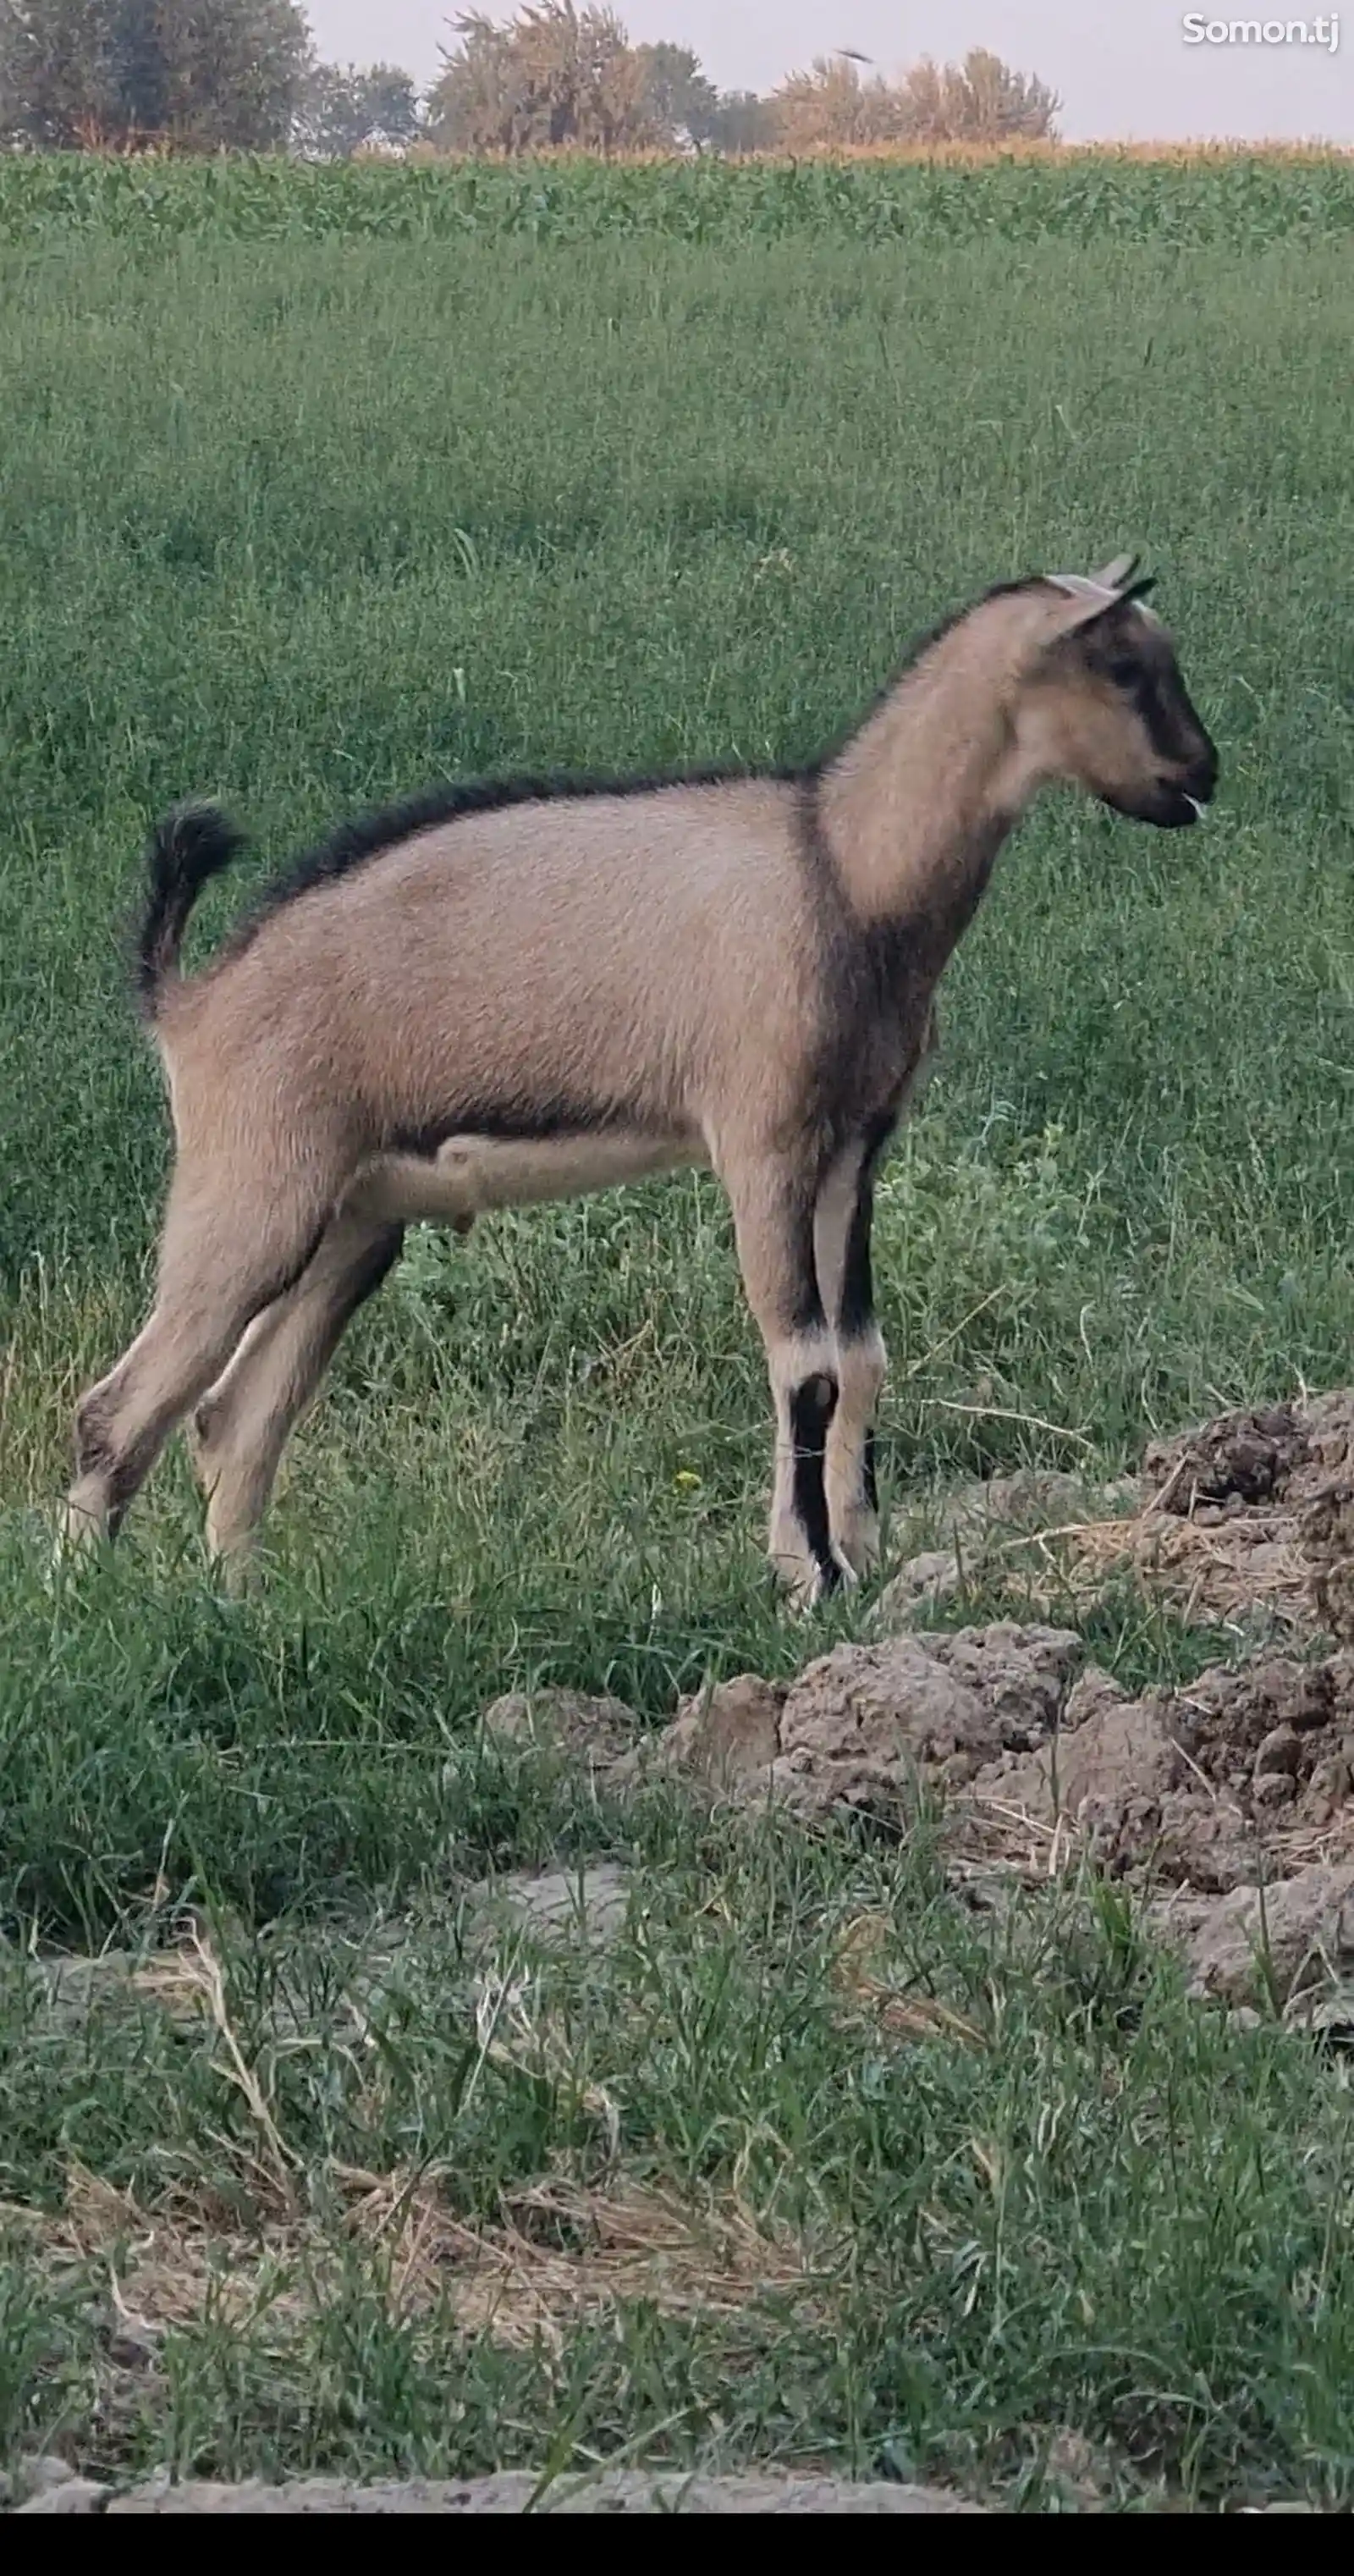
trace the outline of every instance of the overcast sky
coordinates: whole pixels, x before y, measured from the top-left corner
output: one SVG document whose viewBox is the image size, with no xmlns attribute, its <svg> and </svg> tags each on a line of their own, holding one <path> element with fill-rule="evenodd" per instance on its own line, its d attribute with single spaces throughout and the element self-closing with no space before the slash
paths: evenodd
<svg viewBox="0 0 1354 2576">
<path fill-rule="evenodd" d="M 1354 0 L 1340 10 L 1277 22 L 1330 35 L 1333 16 L 1339 44 L 1191 45 L 1184 37 L 1185 10 L 1166 0 L 639 0 L 618 0 L 619 13 L 635 41 L 665 38 L 691 45 L 719 86 L 768 90 L 787 72 L 835 46 L 854 47 L 891 71 L 926 54 L 954 61 L 972 45 L 987 46 L 1019 69 L 1041 74 L 1064 98 L 1063 130 L 1070 139 L 1214 137 L 1317 137 L 1354 143 Z M 437 73 L 440 44 L 450 42 L 448 0 L 304 0 L 320 53 L 329 60 L 394 60 L 426 82 Z M 488 15 L 510 18 L 512 0 L 488 0 Z"/>
</svg>

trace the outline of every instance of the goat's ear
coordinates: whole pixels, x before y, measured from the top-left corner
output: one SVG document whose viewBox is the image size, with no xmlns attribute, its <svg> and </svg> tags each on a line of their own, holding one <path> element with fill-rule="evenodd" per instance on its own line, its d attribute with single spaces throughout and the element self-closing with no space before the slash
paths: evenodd
<svg viewBox="0 0 1354 2576">
<path fill-rule="evenodd" d="M 1095 584 L 1107 589 L 1122 592 L 1130 581 L 1141 559 L 1138 555 L 1126 554 L 1117 557 L 1090 577 Z"/>
<path fill-rule="evenodd" d="M 1048 574 L 1042 577 L 1048 587 L 1060 595 L 1049 626 L 1045 627 L 1041 641 L 1045 643 L 1079 630 L 1120 604 L 1123 592 L 1100 577 L 1090 578 L 1074 574 Z"/>
</svg>

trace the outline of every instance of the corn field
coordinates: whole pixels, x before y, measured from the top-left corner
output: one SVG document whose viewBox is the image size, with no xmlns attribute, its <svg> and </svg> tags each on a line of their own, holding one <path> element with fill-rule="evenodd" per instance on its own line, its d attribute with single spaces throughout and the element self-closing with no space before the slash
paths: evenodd
<svg viewBox="0 0 1354 2576">
<path fill-rule="evenodd" d="M 316 165 L 243 156 L 206 160 L 59 154 L 11 158 L 0 165 L 0 239 L 23 243 L 67 226 L 146 238 L 210 233 L 220 239 L 304 239 L 344 236 L 421 240 L 504 235 L 549 241 L 650 236 L 718 245 L 806 234 L 859 243 L 1148 239 L 1184 247 L 1254 248 L 1284 237 L 1323 238 L 1354 232 L 1354 155 L 1344 151 L 1190 148 L 960 152 L 783 161 L 602 161 L 578 156 L 508 162 L 424 160 Z"/>
</svg>

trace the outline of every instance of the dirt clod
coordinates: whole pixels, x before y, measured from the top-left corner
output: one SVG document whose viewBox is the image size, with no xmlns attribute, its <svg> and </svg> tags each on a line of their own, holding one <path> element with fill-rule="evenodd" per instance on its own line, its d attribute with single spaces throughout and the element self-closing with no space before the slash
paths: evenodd
<svg viewBox="0 0 1354 2576">
<path fill-rule="evenodd" d="M 480 1883 L 467 1891 L 467 1902 L 476 1933 L 520 1929 L 545 1948 L 561 1948 L 579 1941 L 598 1945 L 613 1938 L 624 1922 L 630 1885 L 627 1873 L 614 1864 L 602 1863 L 582 1870 L 514 1873 Z"/>
<path fill-rule="evenodd" d="M 1151 1692 L 1132 1700 L 1102 1674 L 1088 1674 L 1071 1696 L 1057 1737 L 1024 1763 L 996 1763 L 973 1783 L 974 1804 L 1045 1831 L 1063 1818 L 1110 1872 L 1218 1893 L 1299 1867 L 1321 1841 L 1354 1844 L 1354 1807 L 1350 1807 L 1345 1735 L 1354 1725 L 1354 1656 L 1344 1652 L 1312 1666 L 1281 1657 L 1211 1667 L 1181 1692 Z"/>
<path fill-rule="evenodd" d="M 1261 1639 L 1280 1625 L 1299 1638 L 1321 1631 L 1339 1641 L 1354 1642 L 1354 1389 L 1260 1411 L 1227 1414 L 1172 1441 L 1152 1444 L 1139 1485 L 1083 1492 L 1080 1505 L 1031 1520 L 1020 1497 L 1005 1494 L 1006 1479 L 965 1492 L 940 1514 L 942 1533 L 953 1540 L 954 1570 L 941 1569 L 934 1558 L 910 1560 L 882 1596 L 877 1616 L 885 1626 L 908 1625 L 965 1581 L 1013 1585 L 1032 1607 L 1064 1614 L 1069 1599 L 1087 1608 L 1127 1574 L 1193 1622 L 1221 1621 Z M 972 1498 L 986 1490 L 992 1499 L 984 1512 Z"/>
<path fill-rule="evenodd" d="M 775 1794 L 808 1817 L 843 1808 L 901 1816 L 915 1807 L 919 1781 L 958 1787 L 1004 1749 L 1024 1750 L 1054 1729 L 1082 1654 L 1080 1640 L 1071 1632 L 1001 1623 L 923 1639 L 906 1633 L 872 1645 L 844 1645 L 813 1661 L 787 1690 L 745 1675 L 684 1706 L 657 1748 L 657 1759 L 734 1798 Z"/>
<path fill-rule="evenodd" d="M 531 1694 L 516 1692 L 499 1697 L 484 1712 L 480 1725 L 486 1736 L 512 1748 L 538 1748 L 602 1774 L 634 1751 L 638 1722 L 633 1711 L 613 1697 L 588 1695 L 562 1688 L 546 1688 Z"/>
<path fill-rule="evenodd" d="M 1314 1603 L 1323 1625 L 1338 1639 L 1354 1644 L 1354 1481 L 1334 1480 L 1302 1513 L 1299 1524 L 1299 1542 L 1309 1567 Z"/>
<path fill-rule="evenodd" d="M 1334 1866 L 1314 1864 L 1265 1889 L 1241 1886 L 1213 1903 L 1154 1907 L 1152 1916 L 1161 1930 L 1185 1944 L 1195 1994 L 1238 2004 L 1283 2006 L 1318 1988 L 1347 1980 L 1354 1967 L 1354 1862 Z"/>
<path fill-rule="evenodd" d="M 1284 1405 L 1261 1412 L 1232 1412 L 1178 1439 L 1149 1446 L 1144 1463 L 1147 1478 L 1155 1488 L 1155 1508 L 1185 1518 L 1201 1504 L 1225 1504 L 1235 1499 L 1248 1506 L 1267 1502 L 1285 1494 L 1294 1469 L 1306 1462 L 1309 1452 L 1306 1431 L 1292 1406 Z"/>
<path fill-rule="evenodd" d="M 720 1791 L 736 1791 L 739 1786 L 759 1782 L 764 1786 L 780 1751 L 780 1724 L 787 1690 L 753 1675 L 741 1675 L 680 1703 L 678 1716 L 660 1740 L 655 1757 L 661 1767 L 690 1772 Z"/>
</svg>

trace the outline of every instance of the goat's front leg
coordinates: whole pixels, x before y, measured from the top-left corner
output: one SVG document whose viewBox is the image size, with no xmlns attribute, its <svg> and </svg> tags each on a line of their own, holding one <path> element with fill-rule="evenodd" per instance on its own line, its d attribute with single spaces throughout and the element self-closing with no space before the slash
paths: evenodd
<svg viewBox="0 0 1354 2576">
<path fill-rule="evenodd" d="M 824 1481 L 832 1544 L 855 1575 L 864 1575 L 876 1563 L 880 1547 L 873 1425 L 886 1372 L 886 1351 L 875 1320 L 871 1255 L 874 1171 L 889 1128 L 882 1123 L 847 1149 L 827 1174 L 815 1211 L 815 1255 L 820 1292 L 836 1343 L 839 1393 L 828 1436 Z"/>
<path fill-rule="evenodd" d="M 828 1439 L 838 1400 L 837 1354 L 819 1291 L 814 1248 L 814 1212 L 819 1180 L 818 1168 L 781 1157 L 758 1157 L 722 1166 L 734 1213 L 740 1267 L 748 1302 L 764 1342 L 776 1415 L 775 1475 L 768 1551 L 779 1575 L 805 1607 L 842 1583 L 844 1568 L 832 1545 L 824 1476 Z"/>
</svg>

